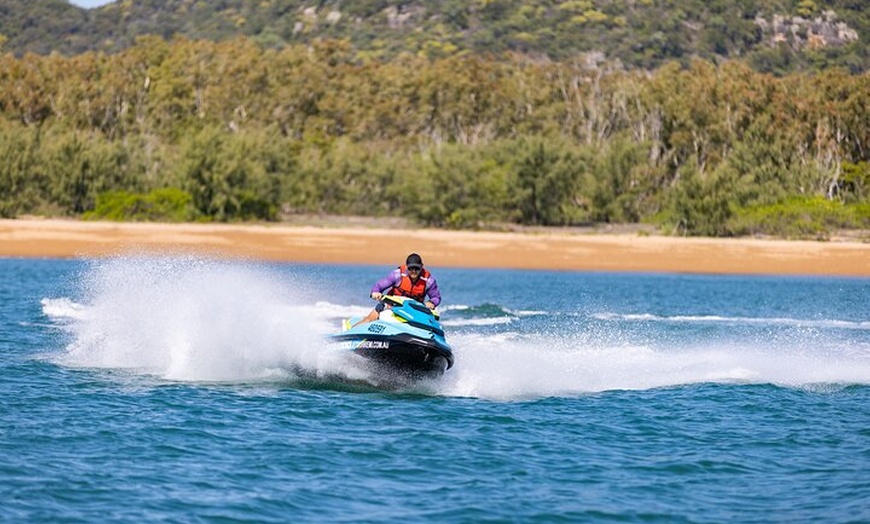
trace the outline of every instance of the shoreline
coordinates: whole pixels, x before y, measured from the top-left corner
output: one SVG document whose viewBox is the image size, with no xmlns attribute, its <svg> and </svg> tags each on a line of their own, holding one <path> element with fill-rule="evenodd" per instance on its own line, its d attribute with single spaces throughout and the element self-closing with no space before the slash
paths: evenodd
<svg viewBox="0 0 870 524">
<path fill-rule="evenodd" d="M 0 257 L 31 258 L 97 258 L 133 252 L 184 252 L 219 257 L 304 263 L 398 265 L 409 252 L 419 252 L 430 268 L 446 267 L 666 273 L 847 276 L 870 277 L 870 244 L 857 242 L 768 240 L 746 238 L 730 239 L 672 237 L 652 235 L 565 232 L 557 230 L 526 232 L 478 232 L 426 229 L 395 229 L 375 228 L 272 224 L 185 224 L 101 222 L 55 219 L 0 219 Z"/>
</svg>

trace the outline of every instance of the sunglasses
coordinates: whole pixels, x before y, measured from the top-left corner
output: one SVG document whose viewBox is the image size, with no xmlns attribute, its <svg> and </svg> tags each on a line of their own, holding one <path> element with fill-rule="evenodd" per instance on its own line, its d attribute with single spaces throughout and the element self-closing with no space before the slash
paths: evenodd
<svg viewBox="0 0 870 524">
<path fill-rule="evenodd" d="M 408 269 L 410 271 L 421 271 L 422 269 L 422 267 L 416 266 L 408 266 L 407 270 Z"/>
</svg>

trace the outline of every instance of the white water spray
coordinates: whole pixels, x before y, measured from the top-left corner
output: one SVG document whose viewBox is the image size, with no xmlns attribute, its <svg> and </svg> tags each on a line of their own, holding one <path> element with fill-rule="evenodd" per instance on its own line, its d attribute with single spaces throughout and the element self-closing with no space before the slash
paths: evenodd
<svg viewBox="0 0 870 524">
<path fill-rule="evenodd" d="M 186 256 L 130 256 L 94 262 L 82 280 L 84 298 L 81 303 L 63 299 L 43 300 L 44 313 L 63 322 L 74 338 L 59 362 L 72 367 L 127 369 L 171 380 L 196 381 L 243 381 L 283 376 L 293 369 L 329 373 L 339 365 L 329 353 L 322 350 L 323 335 L 330 327 L 301 304 L 299 283 L 290 282 L 288 278 L 257 267 Z"/>
</svg>

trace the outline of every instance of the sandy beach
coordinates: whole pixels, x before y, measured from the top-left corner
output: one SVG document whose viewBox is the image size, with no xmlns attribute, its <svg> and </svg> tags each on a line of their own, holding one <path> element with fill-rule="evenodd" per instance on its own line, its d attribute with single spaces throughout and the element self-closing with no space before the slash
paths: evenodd
<svg viewBox="0 0 870 524">
<path fill-rule="evenodd" d="M 401 229 L 264 225 L 121 223 L 49 219 L 0 220 L 0 257 L 93 258 L 136 252 L 190 252 L 219 257 L 232 257 L 273 261 L 393 265 L 400 263 L 409 252 L 419 252 L 429 267 L 492 267 L 496 268 L 724 274 L 761 274 L 870 276 L 870 243 L 736 239 L 685 238 L 634 234 L 584 234 L 554 231 L 527 233 L 466 232 L 425 229 Z"/>
</svg>

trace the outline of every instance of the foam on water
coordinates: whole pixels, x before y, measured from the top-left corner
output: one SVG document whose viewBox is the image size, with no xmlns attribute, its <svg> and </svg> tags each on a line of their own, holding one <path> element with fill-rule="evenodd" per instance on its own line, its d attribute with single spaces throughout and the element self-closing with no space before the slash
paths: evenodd
<svg viewBox="0 0 870 524">
<path fill-rule="evenodd" d="M 81 277 L 81 298 L 44 298 L 42 312 L 70 334 L 70 343 L 56 361 L 71 367 L 121 369 L 175 381 L 222 381 L 281 380 L 299 375 L 364 379 L 368 378 L 349 354 L 327 350 L 323 337 L 336 329 L 341 318 L 366 314 L 370 305 L 337 305 L 326 300 L 308 301 L 317 286 L 291 274 L 272 272 L 259 265 L 222 262 L 190 256 L 126 256 L 92 263 Z M 812 387 L 817 384 L 870 384 L 870 347 L 854 341 L 846 345 L 817 334 L 819 329 L 865 329 L 860 323 L 821 319 L 809 322 L 811 332 L 766 339 L 728 338 L 678 338 L 659 332 L 642 341 L 619 330 L 632 322 L 766 324 L 798 328 L 808 325 L 807 321 L 777 319 L 591 314 L 599 325 L 537 311 L 512 311 L 488 304 L 475 307 L 456 305 L 445 308 L 443 320 L 456 355 L 456 366 L 427 390 L 441 395 L 507 399 L 585 394 L 609 390 L 637 390 L 707 382 L 766 383 L 792 387 Z M 524 322 L 536 322 L 546 316 L 546 328 L 531 332 L 520 329 Z"/>
<path fill-rule="evenodd" d="M 870 321 L 855 321 L 832 319 L 813 319 L 749 317 L 731 317 L 715 315 L 682 315 L 664 316 L 649 314 L 629 314 L 599 313 L 594 317 L 604 320 L 619 320 L 674 323 L 709 323 L 732 324 L 763 325 L 775 325 L 799 327 L 829 328 L 863 330 L 870 330 Z"/>
<path fill-rule="evenodd" d="M 839 386 L 870 383 L 870 347 L 845 351 L 816 348 L 712 341 L 680 347 L 662 347 L 640 346 L 578 333 L 570 337 L 555 337 L 535 335 L 501 334 L 495 336 L 463 335 L 450 339 L 457 353 L 456 368 L 444 378 L 440 392 L 446 395 L 502 399 L 530 398 L 546 396 L 566 396 L 612 390 L 640 390 L 700 383 L 774 384 L 785 387 L 814 388 L 820 384 Z"/>
<path fill-rule="evenodd" d="M 45 298 L 41 300 L 43 313 L 57 321 L 67 321 L 81 319 L 87 314 L 87 308 L 81 304 L 75 302 L 68 298 L 61 298 L 53 299 Z"/>
</svg>

